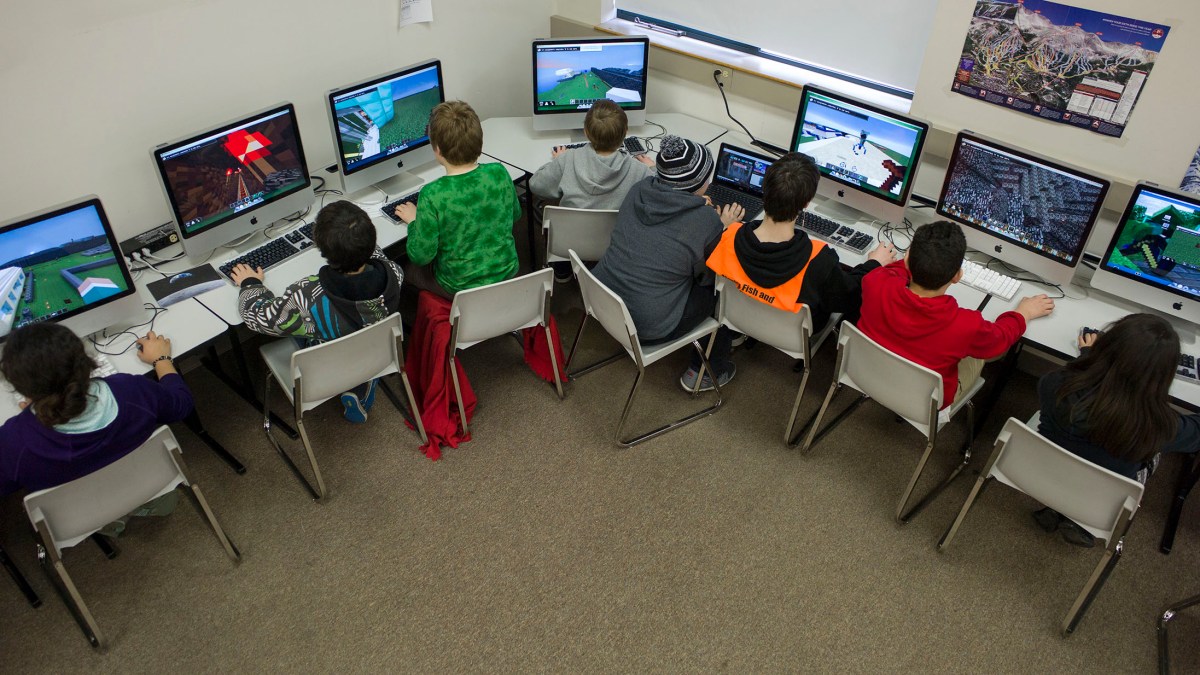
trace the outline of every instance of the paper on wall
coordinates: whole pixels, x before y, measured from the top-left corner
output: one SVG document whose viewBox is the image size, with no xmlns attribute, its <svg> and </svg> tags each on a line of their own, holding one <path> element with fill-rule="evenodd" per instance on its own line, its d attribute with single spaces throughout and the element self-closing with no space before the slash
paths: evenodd
<svg viewBox="0 0 1200 675">
<path fill-rule="evenodd" d="M 1180 185 L 1180 189 L 1184 191 L 1196 194 L 1200 194 L 1200 149 L 1197 150 L 1190 164 Z"/>
<path fill-rule="evenodd" d="M 418 23 L 431 23 L 433 19 L 432 10 L 432 0 L 399 0 L 399 20 L 398 27 L 402 28 L 408 25 Z"/>
</svg>

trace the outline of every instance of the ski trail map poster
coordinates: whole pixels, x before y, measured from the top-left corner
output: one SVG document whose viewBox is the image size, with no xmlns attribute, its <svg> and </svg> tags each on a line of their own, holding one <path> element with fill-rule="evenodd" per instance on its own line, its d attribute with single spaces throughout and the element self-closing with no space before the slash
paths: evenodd
<svg viewBox="0 0 1200 675">
<path fill-rule="evenodd" d="M 1074 7 L 1044 0 L 977 0 L 951 91 L 999 106 L 1109 136 L 1121 137 L 1169 32 L 1167 26 Z"/>
</svg>

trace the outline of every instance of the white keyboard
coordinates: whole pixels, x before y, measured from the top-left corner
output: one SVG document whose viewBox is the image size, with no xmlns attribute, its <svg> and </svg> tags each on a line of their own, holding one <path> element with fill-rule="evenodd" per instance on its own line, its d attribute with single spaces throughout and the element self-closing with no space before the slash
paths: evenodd
<svg viewBox="0 0 1200 675">
<path fill-rule="evenodd" d="M 97 365 L 91 374 L 91 378 L 103 378 L 117 373 L 118 371 L 105 354 L 95 353 L 91 355 Z M 17 405 L 26 400 L 24 396 L 14 391 L 12 393 L 13 400 Z"/>
<path fill-rule="evenodd" d="M 960 282 L 967 286 L 998 297 L 1004 300 L 1011 300 L 1022 285 L 1020 281 L 1012 277 L 1006 276 L 980 264 L 965 259 L 962 265 L 963 275 Z"/>
</svg>

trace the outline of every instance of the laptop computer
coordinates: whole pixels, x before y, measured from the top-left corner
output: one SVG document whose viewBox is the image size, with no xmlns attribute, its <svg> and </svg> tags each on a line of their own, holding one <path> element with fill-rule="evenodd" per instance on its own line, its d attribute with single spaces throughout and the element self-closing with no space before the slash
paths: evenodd
<svg viewBox="0 0 1200 675">
<path fill-rule="evenodd" d="M 722 142 L 716 161 L 715 175 L 706 193 L 717 207 L 732 203 L 739 203 L 746 211 L 746 219 L 756 218 L 763 210 L 763 195 L 762 186 L 765 172 L 776 158 Z"/>
</svg>

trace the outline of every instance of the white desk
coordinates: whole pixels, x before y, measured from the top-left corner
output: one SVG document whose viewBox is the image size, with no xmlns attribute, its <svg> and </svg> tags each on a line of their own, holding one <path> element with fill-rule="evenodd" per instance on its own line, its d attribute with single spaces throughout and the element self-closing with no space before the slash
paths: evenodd
<svg viewBox="0 0 1200 675">
<path fill-rule="evenodd" d="M 529 174 L 533 173 L 551 159 L 551 151 L 556 146 L 581 141 L 571 130 L 534 131 L 531 117 L 509 117 L 484 120 L 482 124 L 484 133 L 483 153 Z M 627 135 L 642 138 L 657 137 L 665 133 L 675 135 L 703 144 L 708 144 L 727 133 L 727 129 L 680 113 L 647 114 L 647 121 L 661 126 L 650 124 L 630 128 Z"/>
</svg>

